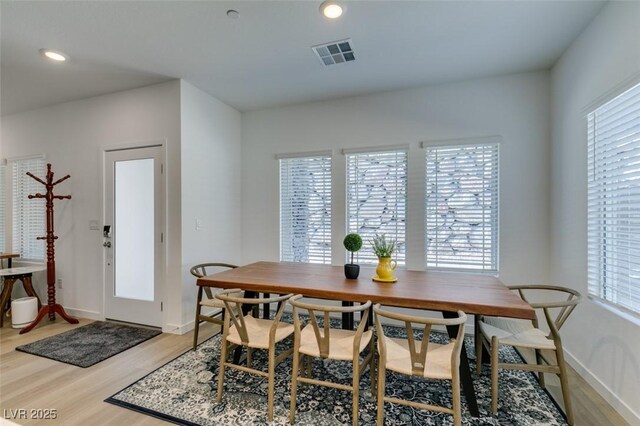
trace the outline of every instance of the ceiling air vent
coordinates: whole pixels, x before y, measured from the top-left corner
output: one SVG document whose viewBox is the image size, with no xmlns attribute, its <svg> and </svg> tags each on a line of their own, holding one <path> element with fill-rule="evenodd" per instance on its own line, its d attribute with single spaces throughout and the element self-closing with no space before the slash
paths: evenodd
<svg viewBox="0 0 640 426">
<path fill-rule="evenodd" d="M 325 66 L 329 66 L 335 64 L 350 62 L 355 60 L 354 52 L 352 47 L 352 43 L 350 39 L 343 40 L 312 46 L 312 49 Z"/>
</svg>

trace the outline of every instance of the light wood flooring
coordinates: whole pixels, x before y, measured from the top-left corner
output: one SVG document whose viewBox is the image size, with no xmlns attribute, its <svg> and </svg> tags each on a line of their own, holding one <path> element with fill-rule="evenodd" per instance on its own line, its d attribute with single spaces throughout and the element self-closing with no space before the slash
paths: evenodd
<svg viewBox="0 0 640 426">
<path fill-rule="evenodd" d="M 166 423 L 161 420 L 103 402 L 108 397 L 191 348 L 192 338 L 191 332 L 181 336 L 165 333 L 124 352 L 86 369 L 15 351 L 16 346 L 29 343 L 92 322 L 83 318 L 77 326 L 70 325 L 58 319 L 52 323 L 46 321 L 28 334 L 21 336 L 7 324 L 0 331 L 0 415 L 0 422 L 10 414 L 9 410 L 24 409 L 57 409 L 57 418 L 53 420 L 14 420 L 17 424 L 112 425 L 153 425 Z M 570 379 L 577 425 L 628 425 L 587 383 L 570 368 Z M 215 325 L 208 324 L 201 328 L 201 340 L 215 331 Z M 551 383 L 549 387 L 552 394 L 558 395 L 557 400 L 562 401 L 557 385 Z"/>
</svg>

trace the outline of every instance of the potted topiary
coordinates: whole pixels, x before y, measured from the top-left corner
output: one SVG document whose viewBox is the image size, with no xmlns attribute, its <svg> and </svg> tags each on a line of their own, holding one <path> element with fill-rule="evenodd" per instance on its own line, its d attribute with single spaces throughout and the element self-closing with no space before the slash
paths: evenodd
<svg viewBox="0 0 640 426">
<path fill-rule="evenodd" d="M 357 279 L 359 274 L 360 267 L 353 262 L 354 253 L 361 249 L 363 242 L 361 237 L 356 233 L 352 233 L 347 235 L 344 239 L 343 244 L 346 250 L 351 253 L 351 264 L 345 264 L 344 267 L 345 275 L 347 279 Z"/>
<path fill-rule="evenodd" d="M 373 279 L 374 281 L 387 282 L 396 282 L 397 278 L 393 274 L 398 262 L 391 258 L 391 257 L 395 249 L 396 242 L 392 239 L 387 239 L 385 234 L 380 235 L 376 234 L 372 241 L 370 242 L 374 253 L 378 258 L 379 263 L 376 269 L 376 275 Z"/>
</svg>

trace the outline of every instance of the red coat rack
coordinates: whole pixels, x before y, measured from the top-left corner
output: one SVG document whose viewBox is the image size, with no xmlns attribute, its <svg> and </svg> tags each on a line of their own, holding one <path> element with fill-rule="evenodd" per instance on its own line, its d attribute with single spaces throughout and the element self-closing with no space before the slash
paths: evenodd
<svg viewBox="0 0 640 426">
<path fill-rule="evenodd" d="M 46 187 L 46 194 L 37 193 L 28 197 L 29 199 L 38 198 L 42 198 L 46 199 L 46 207 L 47 223 L 46 236 L 42 237 L 37 237 L 38 240 L 46 240 L 47 246 L 47 276 L 48 298 L 48 304 L 41 307 L 40 311 L 34 321 L 29 325 L 21 330 L 20 335 L 30 331 L 48 314 L 50 321 L 55 320 L 55 314 L 57 313 L 68 322 L 76 325 L 79 321 L 66 313 L 61 305 L 56 303 L 55 296 L 55 283 L 56 279 L 55 270 L 55 249 L 54 242 L 58 237 L 54 235 L 53 204 L 53 199 L 71 199 L 71 195 L 66 195 L 62 196 L 53 194 L 53 187 L 71 177 L 67 175 L 53 183 L 53 178 L 54 174 L 51 170 L 51 164 L 47 164 L 46 182 L 29 172 L 25 173 Z"/>
</svg>

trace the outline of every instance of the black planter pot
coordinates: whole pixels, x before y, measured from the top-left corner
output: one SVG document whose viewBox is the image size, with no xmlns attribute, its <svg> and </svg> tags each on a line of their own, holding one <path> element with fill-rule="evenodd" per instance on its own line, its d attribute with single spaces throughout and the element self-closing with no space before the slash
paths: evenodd
<svg viewBox="0 0 640 426">
<path fill-rule="evenodd" d="M 360 267 L 359 265 L 355 264 L 346 264 L 345 263 L 344 268 L 345 275 L 347 279 L 357 279 L 359 275 Z"/>
</svg>

